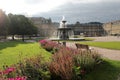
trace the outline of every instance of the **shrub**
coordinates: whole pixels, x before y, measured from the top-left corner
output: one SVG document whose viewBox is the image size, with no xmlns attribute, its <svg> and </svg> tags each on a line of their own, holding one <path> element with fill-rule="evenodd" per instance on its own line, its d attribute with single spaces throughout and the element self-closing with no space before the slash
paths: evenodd
<svg viewBox="0 0 120 80">
<path fill-rule="evenodd" d="M 43 47 L 47 42 L 47 40 L 40 40 L 39 42 Z"/>
<path fill-rule="evenodd" d="M 1 70 L 0 73 L 0 80 L 26 80 L 28 78 L 25 76 L 20 76 L 17 72 L 17 70 L 14 65 L 14 68 L 13 66 L 9 67 L 8 66 L 4 66 L 4 70 Z"/>
<path fill-rule="evenodd" d="M 20 73 L 22 74 L 20 75 L 26 75 L 28 78 L 28 80 L 50 80 L 50 76 L 47 64 L 44 60 L 44 58 L 40 55 L 35 57 L 34 57 L 27 59 L 26 59 L 22 62 L 19 63 L 17 67 L 18 68 Z"/>
<path fill-rule="evenodd" d="M 88 72 L 92 70 L 93 69 L 95 68 L 93 67 L 101 61 L 100 55 L 95 51 L 89 51 L 85 50 L 87 51 L 78 51 L 77 54 L 74 55 L 75 66 L 76 65 L 80 65 L 82 69 Z"/>
<path fill-rule="evenodd" d="M 89 72 L 94 69 L 95 65 L 99 63 L 101 59 L 100 57 L 101 56 L 96 53 L 98 52 L 92 51 L 83 51 L 75 49 L 68 48 L 66 47 L 62 47 L 59 51 L 54 54 L 53 54 L 51 63 L 50 64 L 49 69 L 52 76 L 55 76 L 51 78 L 53 79 L 51 80 L 79 80 L 83 79 L 84 75 L 88 72 Z"/>
<path fill-rule="evenodd" d="M 51 63 L 50 64 L 49 69 L 52 76 L 52 80 L 77 80 L 78 78 L 79 73 L 80 75 L 80 66 L 78 67 L 74 65 L 73 57 L 74 53 L 73 55 L 74 50 L 69 48 L 64 47 L 60 49 L 57 53 L 53 54 Z"/>
<path fill-rule="evenodd" d="M 48 51 L 54 53 L 55 50 L 58 45 L 57 43 L 49 40 L 41 40 L 40 43 L 43 48 Z"/>
<path fill-rule="evenodd" d="M 49 41 L 42 47 L 48 51 L 53 51 L 53 50 L 57 45 L 57 43 L 55 42 Z"/>
</svg>

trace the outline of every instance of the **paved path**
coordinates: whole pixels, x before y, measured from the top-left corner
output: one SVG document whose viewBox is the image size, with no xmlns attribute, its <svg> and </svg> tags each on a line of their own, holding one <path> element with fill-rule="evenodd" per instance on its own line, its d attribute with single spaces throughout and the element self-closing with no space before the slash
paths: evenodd
<svg viewBox="0 0 120 80">
<path fill-rule="evenodd" d="M 100 54 L 105 58 L 111 59 L 114 60 L 119 60 L 120 62 L 120 50 L 114 50 L 101 48 L 96 47 L 92 47 L 93 49 L 98 51 L 99 55 Z"/>
<path fill-rule="evenodd" d="M 102 42 L 111 41 L 120 41 L 120 35 L 119 37 L 115 36 L 105 36 L 101 37 L 87 37 L 89 38 L 96 39 L 93 41 L 104 41 Z"/>
<path fill-rule="evenodd" d="M 120 50 L 114 50 L 101 48 L 95 47 L 90 47 L 93 49 L 97 51 L 99 51 L 97 52 L 103 56 L 101 57 L 107 58 L 113 60 L 119 60 L 120 62 Z M 73 48 L 76 48 L 74 41 L 73 43 L 69 42 L 68 41 L 66 45 Z"/>
</svg>

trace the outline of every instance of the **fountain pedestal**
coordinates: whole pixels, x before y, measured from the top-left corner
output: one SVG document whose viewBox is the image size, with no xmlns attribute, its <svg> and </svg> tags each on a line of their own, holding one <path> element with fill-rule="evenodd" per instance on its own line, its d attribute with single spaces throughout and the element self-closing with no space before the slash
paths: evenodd
<svg viewBox="0 0 120 80">
<path fill-rule="evenodd" d="M 70 39 L 69 38 L 70 34 L 72 29 L 70 28 L 60 28 L 56 29 L 58 30 L 58 35 L 59 39 L 64 40 Z"/>
<path fill-rule="evenodd" d="M 65 19 L 63 15 L 63 18 L 58 29 L 56 30 L 58 31 L 57 34 L 58 38 L 62 40 L 68 40 L 71 33 L 72 29 L 67 27 L 66 24 L 67 21 Z"/>
</svg>

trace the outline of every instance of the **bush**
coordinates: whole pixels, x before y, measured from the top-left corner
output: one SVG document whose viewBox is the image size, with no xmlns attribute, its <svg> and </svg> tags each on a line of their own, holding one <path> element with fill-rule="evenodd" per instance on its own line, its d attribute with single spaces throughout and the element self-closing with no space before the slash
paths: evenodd
<svg viewBox="0 0 120 80">
<path fill-rule="evenodd" d="M 27 59 L 23 62 L 20 62 L 17 67 L 19 71 L 21 74 L 22 75 L 26 75 L 28 79 L 29 80 L 50 80 L 50 75 L 47 64 L 44 60 L 44 58 L 40 55 L 32 58 Z"/>
<path fill-rule="evenodd" d="M 98 55 L 96 51 L 89 51 L 85 50 L 87 51 L 77 51 L 79 52 L 75 55 L 74 56 L 75 65 L 80 65 L 82 69 L 88 72 L 92 70 L 93 68 L 94 70 L 94 66 L 100 62 L 101 60 L 99 53 Z"/>
<path fill-rule="evenodd" d="M 53 54 L 51 63 L 50 64 L 49 69 L 53 79 L 51 80 L 81 80 L 86 73 L 91 71 L 92 70 L 93 70 L 96 64 L 100 63 L 101 60 L 100 55 L 96 54 L 98 53 L 94 51 L 83 51 L 75 49 L 68 48 L 66 47 L 62 47 L 59 51 L 54 54 Z"/>
<path fill-rule="evenodd" d="M 64 47 L 60 49 L 57 53 L 53 54 L 51 63 L 50 64 L 49 69 L 52 76 L 52 80 L 77 80 L 79 77 L 79 80 L 80 80 L 81 77 L 77 75 L 81 74 L 80 71 L 80 66 L 78 66 L 78 67 L 74 65 L 73 56 L 74 56 L 73 52 L 74 54 L 74 50 L 69 48 Z"/>
<path fill-rule="evenodd" d="M 42 45 L 40 46 L 43 46 L 49 41 L 45 40 L 41 40 L 38 42 Z"/>
<path fill-rule="evenodd" d="M 9 66 L 5 66 L 3 67 L 4 69 L 5 70 L 1 70 L 0 73 L 0 80 L 27 80 L 27 77 L 26 76 L 22 76 L 18 74 L 17 69 L 16 70 L 15 66 L 7 67 Z"/>
<path fill-rule="evenodd" d="M 41 40 L 39 41 L 42 47 L 46 50 L 50 52 L 54 53 L 55 50 L 57 46 L 59 46 L 57 43 L 49 40 Z"/>
</svg>

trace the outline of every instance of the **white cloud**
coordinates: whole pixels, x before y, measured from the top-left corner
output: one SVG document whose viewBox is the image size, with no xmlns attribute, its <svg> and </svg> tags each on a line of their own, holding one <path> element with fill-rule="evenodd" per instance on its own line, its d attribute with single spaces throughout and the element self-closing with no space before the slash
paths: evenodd
<svg viewBox="0 0 120 80">
<path fill-rule="evenodd" d="M 39 2 L 43 2 L 45 0 L 25 0 L 23 1 L 27 4 L 38 4 Z"/>
<path fill-rule="evenodd" d="M 17 14 L 24 13 L 30 15 L 31 15 L 42 12 L 47 12 L 53 10 L 57 8 L 61 8 L 58 6 L 64 5 L 68 3 L 72 3 L 76 4 L 77 2 L 77 4 L 82 3 L 93 3 L 104 2 L 108 2 L 106 1 L 111 2 L 113 2 L 120 1 L 120 0 L 0 0 L 0 8 L 4 10 L 5 11 L 7 12 L 5 13 L 12 13 Z"/>
<path fill-rule="evenodd" d="M 7 12 L 5 13 L 12 13 L 17 14 L 22 13 L 26 13 L 30 15 L 40 12 L 46 12 L 55 8 L 61 5 L 66 3 L 68 1 L 66 0 L 0 0 L 0 8 L 4 10 L 5 11 Z"/>
<path fill-rule="evenodd" d="M 77 21 L 84 22 L 98 21 L 102 22 L 106 22 L 114 20 L 119 20 L 120 18 L 120 4 L 119 6 L 120 2 L 117 0 L 113 1 L 111 0 L 110 2 L 108 1 L 109 2 L 105 1 L 97 2 L 92 2 L 84 4 L 82 2 L 80 3 L 74 4 L 71 2 L 67 4 L 61 6 L 60 5 L 58 9 L 54 10 L 51 11 L 47 13 L 39 14 L 39 13 L 34 16 L 43 16 L 47 18 L 51 17 L 53 21 L 60 21 L 62 17 L 62 15 L 66 15 L 65 16 L 67 20 L 67 21 L 72 23 Z M 74 0 L 76 1 L 78 0 Z"/>
<path fill-rule="evenodd" d="M 120 2 L 120 0 L 67 0 L 67 2 L 76 3 L 94 3 L 107 2 Z"/>
</svg>

